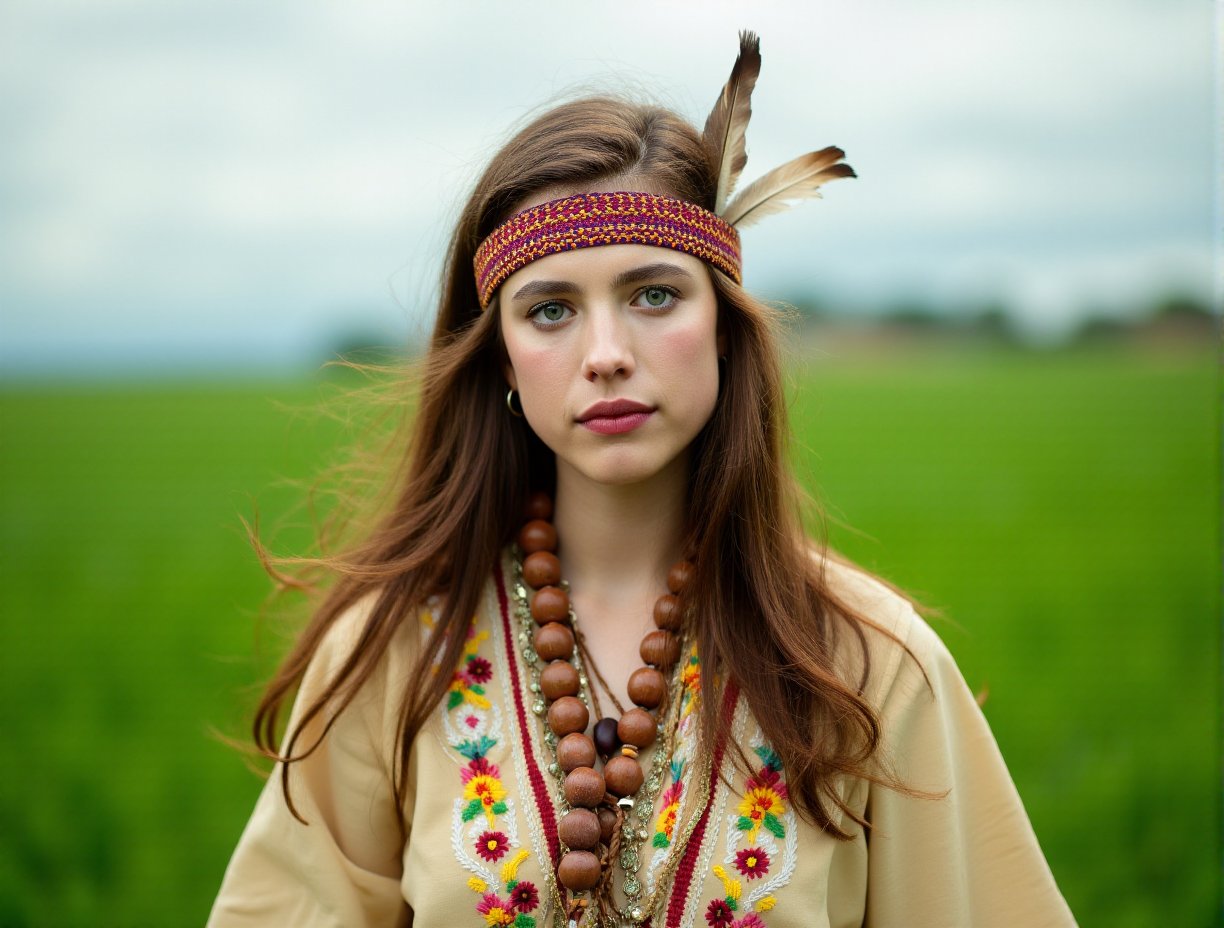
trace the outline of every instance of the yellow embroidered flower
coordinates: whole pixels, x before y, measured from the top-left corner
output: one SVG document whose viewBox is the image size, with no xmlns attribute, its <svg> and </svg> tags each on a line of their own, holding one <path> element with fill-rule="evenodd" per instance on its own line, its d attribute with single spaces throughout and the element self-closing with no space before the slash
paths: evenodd
<svg viewBox="0 0 1224 928">
<path fill-rule="evenodd" d="M 484 774 L 471 777 L 465 786 L 463 796 L 470 803 L 478 801 L 491 825 L 495 820 L 495 815 L 503 811 L 502 801 L 506 798 L 507 792 L 497 778 Z"/>
<path fill-rule="evenodd" d="M 486 925 L 495 928 L 512 924 L 515 917 L 513 911 L 505 909 L 499 906 L 492 906 L 484 916 Z"/>
<path fill-rule="evenodd" d="M 663 808 L 660 813 L 656 825 L 656 829 L 657 833 L 662 834 L 670 843 L 678 814 L 679 800 L 672 802 Z"/>
<path fill-rule="evenodd" d="M 781 815 L 785 814 L 785 806 L 777 792 L 773 789 L 766 786 L 757 786 L 747 791 L 737 808 L 741 816 L 738 827 L 742 830 L 748 832 L 748 841 L 753 843 L 762 824 L 773 826 Z M 770 827 L 771 832 L 776 829 Z"/>
</svg>

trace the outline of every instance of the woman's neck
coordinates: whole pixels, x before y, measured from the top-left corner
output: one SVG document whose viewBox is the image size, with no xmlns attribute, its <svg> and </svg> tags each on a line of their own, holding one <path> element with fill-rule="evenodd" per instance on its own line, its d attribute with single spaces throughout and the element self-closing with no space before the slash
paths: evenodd
<svg viewBox="0 0 1224 928">
<path fill-rule="evenodd" d="M 669 567 L 680 558 L 687 496 L 687 462 L 682 457 L 646 482 L 625 486 L 597 483 L 559 462 L 554 520 L 559 536 L 559 552 L 565 578 L 587 598 L 612 605 L 663 586 Z"/>
</svg>

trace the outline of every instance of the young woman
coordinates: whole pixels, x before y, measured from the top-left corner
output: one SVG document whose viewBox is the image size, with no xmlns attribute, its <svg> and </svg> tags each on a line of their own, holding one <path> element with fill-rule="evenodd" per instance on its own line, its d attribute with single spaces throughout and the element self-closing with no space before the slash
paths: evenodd
<svg viewBox="0 0 1224 928">
<path fill-rule="evenodd" d="M 440 305 L 398 496 L 377 529 L 346 555 L 328 560 L 336 582 L 271 685 L 257 715 L 257 742 L 278 761 L 227 871 L 210 925 L 416 925 L 1063 926 L 1072 924 L 987 725 L 946 649 L 904 598 L 804 537 L 783 450 L 786 432 L 773 311 L 740 288 L 739 227 L 852 172 L 834 147 L 799 158 L 731 196 L 745 162 L 744 131 L 760 60 L 756 37 L 744 33 L 735 67 L 702 133 L 667 110 L 600 96 L 559 105 L 524 128 L 493 158 L 467 203 L 450 244 Z M 277 721 L 297 689 L 283 742 Z"/>
</svg>

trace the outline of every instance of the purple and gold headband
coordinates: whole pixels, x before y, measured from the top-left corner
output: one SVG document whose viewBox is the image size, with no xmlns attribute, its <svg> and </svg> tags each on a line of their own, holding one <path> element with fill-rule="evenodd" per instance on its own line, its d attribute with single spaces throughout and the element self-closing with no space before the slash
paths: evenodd
<svg viewBox="0 0 1224 928">
<path fill-rule="evenodd" d="M 581 248 L 617 244 L 641 244 L 669 248 L 695 256 L 718 268 L 738 283 L 742 281 L 739 232 L 716 214 L 687 201 L 648 193 L 620 191 L 616 192 L 579 194 L 553 200 L 518 213 L 492 231 L 480 245 L 475 254 L 474 266 L 481 309 L 487 308 L 499 286 L 517 270 L 547 255 Z"/>
</svg>

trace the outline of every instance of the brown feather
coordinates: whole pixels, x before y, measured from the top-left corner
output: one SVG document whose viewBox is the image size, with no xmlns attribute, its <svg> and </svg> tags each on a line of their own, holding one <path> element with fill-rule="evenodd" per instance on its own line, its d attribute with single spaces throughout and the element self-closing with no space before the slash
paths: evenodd
<svg viewBox="0 0 1224 928">
<path fill-rule="evenodd" d="M 714 212 L 721 213 L 747 160 L 745 134 L 751 116 L 750 97 L 760 72 L 761 60 L 758 35 L 750 31 L 741 31 L 740 36 L 740 50 L 730 76 L 706 121 L 702 139 L 717 170 L 717 182 Z"/>
<path fill-rule="evenodd" d="M 720 214 L 728 223 L 742 228 L 764 217 L 787 209 L 793 201 L 808 197 L 820 197 L 819 189 L 824 183 L 838 178 L 858 176 L 848 164 L 840 163 L 845 153 L 837 147 L 829 147 L 819 151 L 803 155 L 774 169 L 745 188 Z"/>
</svg>

